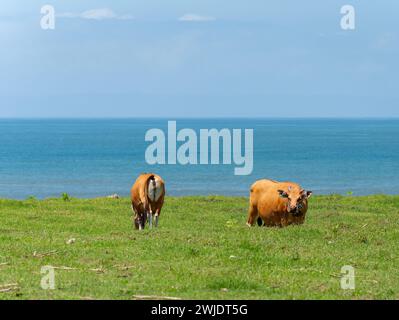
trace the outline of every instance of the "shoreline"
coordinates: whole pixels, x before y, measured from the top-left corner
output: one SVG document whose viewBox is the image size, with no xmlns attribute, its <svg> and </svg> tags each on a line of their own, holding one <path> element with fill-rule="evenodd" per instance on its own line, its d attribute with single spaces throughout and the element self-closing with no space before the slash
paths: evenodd
<svg viewBox="0 0 399 320">
<path fill-rule="evenodd" d="M 250 195 L 228 195 L 216 194 L 202 195 L 195 194 L 191 195 L 166 195 L 166 198 L 173 199 L 192 199 L 205 198 L 234 199 L 248 199 Z M 354 198 L 358 199 L 361 198 L 384 197 L 398 197 L 399 193 L 397 194 L 393 194 L 379 193 L 363 195 L 347 194 L 342 194 L 332 193 L 330 194 L 317 194 L 312 196 L 312 198 L 326 198 L 330 197 L 339 198 Z M 114 197 L 115 195 L 102 196 L 94 197 L 77 197 L 67 194 L 69 199 L 64 201 L 77 200 L 79 201 L 84 200 L 129 200 L 131 196 L 125 195 Z M 52 197 L 40 198 L 33 196 L 27 197 L 23 199 L 13 198 L 0 197 L 0 201 L 21 201 L 19 202 L 28 201 L 39 201 L 60 200 L 64 199 L 62 194 L 58 197 Z"/>
</svg>

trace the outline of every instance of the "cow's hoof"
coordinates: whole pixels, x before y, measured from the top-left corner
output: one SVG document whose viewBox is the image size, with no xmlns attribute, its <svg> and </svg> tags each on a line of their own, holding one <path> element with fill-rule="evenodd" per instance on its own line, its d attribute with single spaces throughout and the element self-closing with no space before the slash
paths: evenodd
<svg viewBox="0 0 399 320">
<path fill-rule="evenodd" d="M 247 222 L 246 225 L 246 226 L 251 227 L 253 226 L 251 224 Z"/>
</svg>

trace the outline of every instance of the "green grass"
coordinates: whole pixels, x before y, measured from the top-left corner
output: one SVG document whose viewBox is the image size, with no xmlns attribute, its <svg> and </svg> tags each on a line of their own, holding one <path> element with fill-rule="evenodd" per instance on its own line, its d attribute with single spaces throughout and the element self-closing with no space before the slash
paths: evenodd
<svg viewBox="0 0 399 320">
<path fill-rule="evenodd" d="M 1 299 L 132 299 L 135 295 L 166 296 L 191 299 L 399 299 L 399 196 L 381 196 L 364 197 L 342 196 L 316 196 L 311 199 L 307 220 L 304 225 L 281 228 L 245 227 L 248 199 L 237 197 L 167 197 L 158 229 L 139 231 L 133 230 L 128 199 L 109 199 L 71 200 L 53 199 L 41 201 L 31 198 L 25 201 L 0 200 L 0 290 L 9 288 L 0 294 Z M 69 270 L 56 269 L 56 290 L 44 290 L 40 287 L 41 267 L 46 265 L 74 268 Z M 356 290 L 342 290 L 340 286 L 341 268 L 344 264 L 354 266 L 356 273 Z M 66 244 L 70 238 L 76 238 L 73 244 Z"/>
</svg>

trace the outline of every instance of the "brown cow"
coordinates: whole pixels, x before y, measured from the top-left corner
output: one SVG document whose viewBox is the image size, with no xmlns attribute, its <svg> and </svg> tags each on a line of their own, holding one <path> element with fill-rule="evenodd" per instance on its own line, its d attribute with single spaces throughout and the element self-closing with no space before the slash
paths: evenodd
<svg viewBox="0 0 399 320">
<path fill-rule="evenodd" d="M 257 218 L 258 225 L 262 225 L 262 221 L 265 226 L 276 226 L 283 227 L 292 224 L 302 224 L 304 221 L 308 207 L 308 198 L 312 195 L 312 191 L 307 191 L 301 188 L 298 184 L 291 182 L 279 182 L 266 179 L 256 181 L 251 187 L 249 211 L 247 226 L 252 226 Z"/>
<path fill-rule="evenodd" d="M 160 213 L 164 202 L 165 192 L 165 184 L 161 177 L 152 173 L 146 173 L 140 175 L 135 182 L 131 190 L 131 199 L 132 205 L 131 205 L 134 215 L 134 220 L 135 228 L 140 230 L 144 229 L 146 222 L 148 218 L 150 228 L 152 228 L 153 215 L 155 218 L 155 227 L 157 227 Z"/>
</svg>

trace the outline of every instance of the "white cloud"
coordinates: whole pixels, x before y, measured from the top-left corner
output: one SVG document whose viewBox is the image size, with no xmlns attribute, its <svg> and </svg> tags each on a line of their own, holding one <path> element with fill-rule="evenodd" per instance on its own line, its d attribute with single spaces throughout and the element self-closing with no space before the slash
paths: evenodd
<svg viewBox="0 0 399 320">
<path fill-rule="evenodd" d="M 129 20 L 133 19 L 133 16 L 129 15 L 130 14 L 120 15 L 116 14 L 115 12 L 108 8 L 100 8 L 98 9 L 93 9 L 89 10 L 79 13 L 73 13 L 69 12 L 63 13 L 57 15 L 58 17 L 69 18 L 79 18 L 93 20 L 117 19 L 120 20 Z"/>
<path fill-rule="evenodd" d="M 103 9 L 94 9 L 86 11 L 84 11 L 81 15 L 82 18 L 87 19 L 101 20 L 106 19 L 114 19 L 118 16 L 110 9 L 106 8 L 101 8 Z"/>
<path fill-rule="evenodd" d="M 203 16 L 196 14 L 185 14 L 178 19 L 179 21 L 198 22 L 212 21 L 216 20 L 216 18 L 209 16 Z"/>
</svg>

